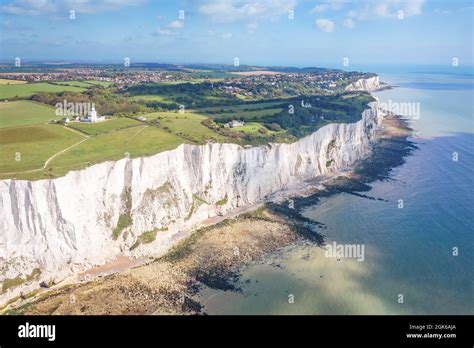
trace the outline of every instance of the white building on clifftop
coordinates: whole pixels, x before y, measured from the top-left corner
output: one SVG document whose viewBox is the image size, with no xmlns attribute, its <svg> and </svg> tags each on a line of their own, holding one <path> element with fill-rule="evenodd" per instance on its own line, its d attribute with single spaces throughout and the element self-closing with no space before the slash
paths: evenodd
<svg viewBox="0 0 474 348">
<path fill-rule="evenodd" d="M 92 106 L 92 108 L 90 112 L 88 117 L 82 119 L 81 121 L 84 122 L 92 122 L 92 123 L 104 121 L 106 117 L 102 116 L 98 116 L 94 106 Z"/>
</svg>

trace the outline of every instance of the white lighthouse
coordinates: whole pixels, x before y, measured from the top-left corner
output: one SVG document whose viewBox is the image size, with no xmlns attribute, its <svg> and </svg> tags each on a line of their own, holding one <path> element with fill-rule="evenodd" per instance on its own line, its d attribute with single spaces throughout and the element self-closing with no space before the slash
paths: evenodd
<svg viewBox="0 0 474 348">
<path fill-rule="evenodd" d="M 92 106 L 92 107 L 89 113 L 89 116 L 85 118 L 80 119 L 81 122 L 89 122 L 93 123 L 100 122 L 105 120 L 105 116 L 99 116 L 97 115 L 97 111 L 95 110 L 95 106 Z"/>
<path fill-rule="evenodd" d="M 98 121 L 97 114 L 97 113 L 94 106 L 92 106 L 92 108 L 90 112 L 90 122 L 96 122 Z"/>
</svg>

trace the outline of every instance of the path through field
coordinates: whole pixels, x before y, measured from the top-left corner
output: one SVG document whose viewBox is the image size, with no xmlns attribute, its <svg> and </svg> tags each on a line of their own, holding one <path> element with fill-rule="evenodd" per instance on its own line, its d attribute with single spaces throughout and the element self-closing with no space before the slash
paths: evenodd
<svg viewBox="0 0 474 348">
<path fill-rule="evenodd" d="M 86 140 L 90 139 L 90 136 L 84 134 L 65 126 L 63 128 L 67 129 L 84 137 L 84 139 L 60 151 L 54 154 L 46 160 L 46 161 L 42 168 L 18 172 L 2 173 L 0 173 L 2 175 L 8 175 L 23 174 L 37 172 L 44 170 L 53 159 L 74 147 L 86 141 Z"/>
</svg>

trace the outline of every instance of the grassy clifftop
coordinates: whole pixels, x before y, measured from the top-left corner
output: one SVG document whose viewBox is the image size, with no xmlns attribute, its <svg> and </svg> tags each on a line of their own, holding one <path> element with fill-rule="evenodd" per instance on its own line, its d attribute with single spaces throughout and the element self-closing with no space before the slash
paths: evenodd
<svg viewBox="0 0 474 348">
<path fill-rule="evenodd" d="M 0 162 L 0 179 L 16 178 L 34 180 L 61 176 L 72 170 L 76 170 L 104 161 L 152 155 L 162 151 L 173 149 L 182 144 L 204 144 L 208 142 L 234 143 L 255 146 L 269 143 L 292 142 L 315 131 L 326 124 L 343 122 L 352 123 L 360 119 L 362 112 L 373 99 L 368 93 L 345 93 L 337 86 L 350 82 L 359 75 L 352 74 L 344 80 L 338 76 L 332 92 L 310 81 L 313 75 L 278 75 L 282 82 L 273 82 L 255 76 L 245 77 L 231 74 L 232 78 L 197 78 L 190 75 L 191 81 L 177 81 L 173 83 L 145 83 L 120 88 L 109 83 L 92 83 L 95 81 L 57 81 L 43 89 L 39 83 L 5 84 L 1 85 L 7 96 L 16 93 L 16 88 L 23 88 L 31 92 L 21 94 L 13 101 L 3 101 L 0 105 L 0 151 L 2 155 Z M 100 115 L 106 115 L 106 120 L 98 123 L 66 122 L 57 112 L 57 104 L 68 103 L 86 103 L 95 106 Z M 291 82 L 291 90 L 283 87 L 287 81 Z M 238 121 L 238 125 L 232 128 L 232 121 Z M 342 72 L 334 72 L 340 76 L 344 76 Z M 309 91 L 316 94 L 303 94 Z"/>
</svg>

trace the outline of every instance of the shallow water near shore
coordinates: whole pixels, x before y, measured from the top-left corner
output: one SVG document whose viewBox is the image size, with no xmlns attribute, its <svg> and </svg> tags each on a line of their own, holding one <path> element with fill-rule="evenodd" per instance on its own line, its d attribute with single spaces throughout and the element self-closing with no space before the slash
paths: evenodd
<svg viewBox="0 0 474 348">
<path fill-rule="evenodd" d="M 314 246 L 291 246 L 257 264 L 248 266 L 241 270 L 241 293 L 204 289 L 199 298 L 209 314 L 474 314 L 473 270 L 474 182 L 474 122 L 472 113 L 473 83 L 472 76 L 408 73 L 385 75 L 381 72 L 381 80 L 400 87 L 376 93 L 381 102 L 420 102 L 420 116 L 411 124 L 417 132 L 418 149 L 406 159 L 406 163 L 393 171 L 392 180 L 375 182 L 367 195 L 384 200 L 373 200 L 344 193 L 321 200 L 317 205 L 306 208 L 302 215 L 327 226 L 324 231 L 326 243 L 364 244 L 364 260 L 325 257 L 324 249 Z M 453 161 L 453 151 L 458 153 L 458 161 Z M 453 248 L 458 248 L 458 256 L 453 256 Z M 403 208 L 399 208 L 399 199 L 403 199 Z M 402 294 L 404 303 L 399 303 Z"/>
</svg>

